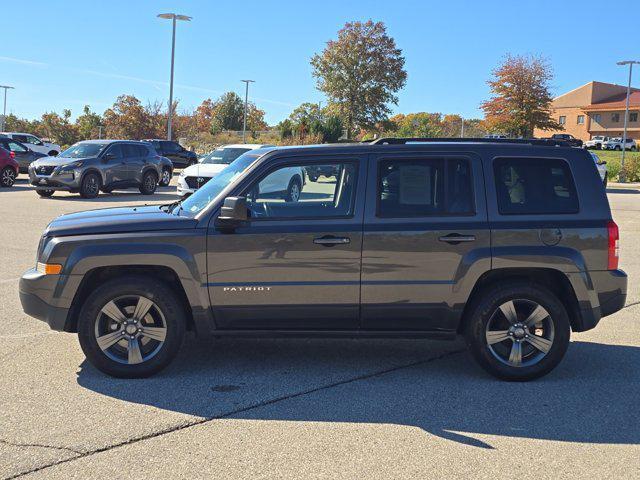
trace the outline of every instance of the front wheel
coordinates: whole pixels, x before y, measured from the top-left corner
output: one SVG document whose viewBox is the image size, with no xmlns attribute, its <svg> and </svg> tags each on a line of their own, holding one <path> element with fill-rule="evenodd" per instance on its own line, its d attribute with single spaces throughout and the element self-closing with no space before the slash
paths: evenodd
<svg viewBox="0 0 640 480">
<path fill-rule="evenodd" d="M 621 149 L 622 148 L 618 145 L 614 148 L 616 151 L 620 151 Z"/>
<path fill-rule="evenodd" d="M 44 190 L 39 189 L 35 191 L 40 197 L 47 198 L 52 197 L 55 191 L 53 190 L 48 190 L 50 189 Z"/>
<path fill-rule="evenodd" d="M 128 276 L 109 281 L 96 289 L 87 299 L 81 309 L 78 321 L 78 334 L 81 347 L 87 358 L 97 369 L 111 376 L 123 378 L 141 378 L 151 376 L 166 367 L 176 355 L 181 345 L 185 333 L 186 318 L 183 306 L 171 290 L 164 284 L 150 277 L 140 276 Z"/>
<path fill-rule="evenodd" d="M 95 173 L 87 173 L 82 179 L 80 188 L 79 193 L 82 198 L 91 199 L 96 198 L 99 194 L 101 183 L 100 177 Z"/>
<path fill-rule="evenodd" d="M 545 375 L 555 368 L 562 359 L 568 347 L 570 335 L 570 324 L 565 308 L 555 295 L 545 288 L 536 284 L 515 282 L 510 284 L 499 284 L 484 292 L 470 313 L 465 334 L 468 347 L 475 358 L 483 369 L 498 378 L 511 381 L 528 381 Z"/>
<path fill-rule="evenodd" d="M 161 178 L 159 184 L 161 186 L 167 186 L 170 184 L 171 178 L 171 171 L 167 168 L 163 168 Z"/>
<path fill-rule="evenodd" d="M 10 167 L 5 167 L 0 173 L 0 187 L 11 187 L 14 185 L 16 177 L 16 173 L 14 169 Z"/>
</svg>

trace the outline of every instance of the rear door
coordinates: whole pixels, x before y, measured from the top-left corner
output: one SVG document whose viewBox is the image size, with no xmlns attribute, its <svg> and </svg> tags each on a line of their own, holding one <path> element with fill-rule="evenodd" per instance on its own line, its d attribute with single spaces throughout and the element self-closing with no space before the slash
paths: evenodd
<svg viewBox="0 0 640 480">
<path fill-rule="evenodd" d="M 452 154 L 374 154 L 369 169 L 363 244 L 361 302 L 362 328 L 366 330 L 424 330 L 450 332 L 456 328 L 469 292 L 479 272 L 490 269 L 490 232 L 488 227 L 482 165 L 479 157 L 471 153 Z"/>
<path fill-rule="evenodd" d="M 139 184 L 142 180 L 142 171 L 144 167 L 145 161 L 142 150 L 144 147 L 134 144 L 124 144 L 123 147 L 125 154 L 125 160 L 127 168 L 127 183 L 134 184 Z"/>
</svg>

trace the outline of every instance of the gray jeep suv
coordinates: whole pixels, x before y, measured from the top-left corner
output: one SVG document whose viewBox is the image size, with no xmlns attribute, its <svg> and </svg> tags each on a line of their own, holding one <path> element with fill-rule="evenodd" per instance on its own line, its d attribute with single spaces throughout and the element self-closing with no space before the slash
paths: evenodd
<svg viewBox="0 0 640 480">
<path fill-rule="evenodd" d="M 627 275 L 618 268 L 618 233 L 599 174 L 588 152 L 551 141 L 482 139 L 470 141 L 414 139 L 384 139 L 368 144 L 256 149 L 239 157 L 188 199 L 168 205 L 107 209 L 63 215 L 47 226 L 38 248 L 36 267 L 24 274 L 19 285 L 23 310 L 58 330 L 78 333 L 80 344 L 88 359 L 100 370 L 117 377 L 144 377 L 158 372 L 176 355 L 187 329 L 204 336 L 247 335 L 270 336 L 424 337 L 450 339 L 462 333 L 474 357 L 489 373 L 506 380 L 528 380 L 547 374 L 559 363 L 568 348 L 570 333 L 593 329 L 603 317 L 619 311 L 626 301 Z M 293 166 L 304 171 L 330 169 L 335 175 L 306 180 L 296 203 L 260 191 Z"/>
<path fill-rule="evenodd" d="M 55 157 L 45 157 L 31 163 L 28 170 L 30 182 L 41 197 L 50 197 L 57 189 L 80 193 L 83 198 L 96 198 L 101 190 L 107 194 L 116 189 L 137 187 L 142 194 L 149 195 L 154 193 L 159 182 L 163 185 L 168 184 L 173 167 L 169 160 L 158 155 L 150 144 L 136 141 L 108 140 L 90 140 L 76 143 Z"/>
</svg>

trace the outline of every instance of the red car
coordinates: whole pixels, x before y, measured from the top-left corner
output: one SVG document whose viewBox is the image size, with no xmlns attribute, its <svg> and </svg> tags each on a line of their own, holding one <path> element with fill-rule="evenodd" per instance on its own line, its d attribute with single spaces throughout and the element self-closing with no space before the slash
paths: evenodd
<svg viewBox="0 0 640 480">
<path fill-rule="evenodd" d="M 0 147 L 0 187 L 12 187 L 19 172 L 19 164 L 14 158 L 14 153 Z"/>
</svg>

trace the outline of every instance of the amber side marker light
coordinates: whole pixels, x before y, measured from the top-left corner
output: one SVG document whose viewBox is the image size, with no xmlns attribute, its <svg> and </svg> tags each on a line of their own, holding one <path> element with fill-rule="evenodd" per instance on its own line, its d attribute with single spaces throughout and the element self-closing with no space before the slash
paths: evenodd
<svg viewBox="0 0 640 480">
<path fill-rule="evenodd" d="M 38 262 L 36 268 L 39 273 L 47 275 L 54 275 L 59 274 L 62 270 L 62 264 L 47 264 Z"/>
</svg>

